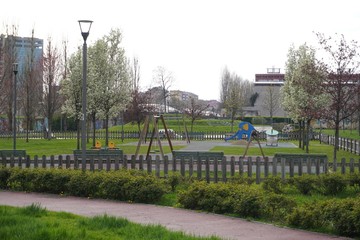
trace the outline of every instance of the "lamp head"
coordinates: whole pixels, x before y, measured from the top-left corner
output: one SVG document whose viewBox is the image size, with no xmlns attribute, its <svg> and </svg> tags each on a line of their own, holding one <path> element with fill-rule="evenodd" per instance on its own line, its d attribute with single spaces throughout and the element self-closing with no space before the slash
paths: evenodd
<svg viewBox="0 0 360 240">
<path fill-rule="evenodd" d="M 93 21 L 89 20 L 78 20 L 82 36 L 84 40 L 85 43 L 87 39 L 87 38 L 89 35 L 89 34 L 91 27 Z"/>
<path fill-rule="evenodd" d="M 18 73 L 18 63 L 14 62 L 16 63 L 13 63 L 13 71 L 15 75 Z"/>
</svg>

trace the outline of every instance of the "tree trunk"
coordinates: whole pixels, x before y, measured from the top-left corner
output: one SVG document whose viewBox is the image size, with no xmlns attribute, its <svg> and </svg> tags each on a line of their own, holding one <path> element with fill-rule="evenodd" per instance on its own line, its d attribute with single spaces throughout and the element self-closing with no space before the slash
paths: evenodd
<svg viewBox="0 0 360 240">
<path fill-rule="evenodd" d="M 308 119 L 306 125 L 306 134 L 305 138 L 306 146 L 306 153 L 309 153 L 309 139 L 310 129 L 310 125 L 311 119 Z"/>
<path fill-rule="evenodd" d="M 76 121 L 77 131 L 77 150 L 81 149 L 80 148 L 80 123 L 79 119 L 74 120 Z"/>
<path fill-rule="evenodd" d="M 93 147 L 95 147 L 96 143 L 96 116 L 94 112 L 92 115 L 93 131 Z"/>
<path fill-rule="evenodd" d="M 109 135 L 108 131 L 108 127 L 109 117 L 108 113 L 106 114 L 105 125 L 105 133 L 106 131 L 105 140 L 105 145 L 108 146 L 109 139 L 107 138 L 109 138 L 108 133 Z"/>
</svg>

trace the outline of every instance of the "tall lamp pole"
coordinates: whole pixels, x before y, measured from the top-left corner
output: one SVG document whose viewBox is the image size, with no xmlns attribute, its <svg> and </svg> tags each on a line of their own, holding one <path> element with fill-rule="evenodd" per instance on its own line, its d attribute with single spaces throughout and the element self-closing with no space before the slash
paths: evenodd
<svg viewBox="0 0 360 240">
<path fill-rule="evenodd" d="M 13 104 L 13 154 L 15 158 L 16 142 L 16 125 L 17 127 L 16 120 L 16 114 L 17 108 L 16 110 L 16 105 L 17 95 L 16 97 L 17 79 L 18 67 L 18 63 L 13 63 L 14 82 L 13 89 L 13 99 L 14 97 Z"/>
<path fill-rule="evenodd" d="M 90 29 L 93 21 L 89 20 L 78 20 L 82 36 L 84 41 L 83 46 L 83 69 L 82 90 L 82 113 L 81 136 L 82 160 L 82 170 L 86 170 L 86 101 L 87 85 L 86 80 L 87 82 L 87 46 L 86 42 L 87 38 L 89 35 Z"/>
</svg>

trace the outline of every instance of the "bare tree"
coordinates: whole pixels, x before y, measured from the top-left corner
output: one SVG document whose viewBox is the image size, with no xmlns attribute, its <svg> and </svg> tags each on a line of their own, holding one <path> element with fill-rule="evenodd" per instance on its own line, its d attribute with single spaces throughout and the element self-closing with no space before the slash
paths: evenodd
<svg viewBox="0 0 360 240">
<path fill-rule="evenodd" d="M 354 40 L 349 42 L 346 41 L 343 35 L 340 36 L 336 39 L 332 39 L 331 37 L 327 37 L 323 34 L 317 32 L 318 42 L 329 58 L 326 60 L 322 60 L 322 62 L 327 69 L 328 75 L 325 82 L 322 85 L 323 91 L 327 93 L 329 97 L 329 104 L 326 110 L 326 119 L 332 121 L 335 127 L 334 163 L 336 160 L 336 154 L 338 150 L 339 133 L 340 123 L 357 112 L 360 107 L 358 97 L 360 93 L 359 74 L 357 74 L 360 62 L 359 61 L 359 55 L 358 51 L 359 47 L 358 43 Z M 336 49 L 332 49 L 334 45 Z"/>
<path fill-rule="evenodd" d="M 271 126 L 273 122 L 273 117 L 275 113 L 279 110 L 280 106 L 280 95 L 279 93 L 273 85 L 269 85 L 266 90 L 265 94 L 264 99 L 263 109 L 267 111 L 269 114 L 271 121 Z"/>
<path fill-rule="evenodd" d="M 14 97 L 13 92 L 14 86 L 13 63 L 18 62 L 17 55 L 16 46 L 17 30 L 17 26 L 14 25 L 10 26 L 6 25 L 6 34 L 0 36 L 1 40 L 0 53 L 0 59 L 3 63 L 3 67 L 0 73 L 1 74 L 0 79 L 0 87 L 1 91 L 0 100 L 0 112 L 7 114 L 8 124 L 7 130 L 12 131 L 13 129 L 13 103 Z"/>
<path fill-rule="evenodd" d="M 29 140 L 29 132 L 32 128 L 35 120 L 36 114 L 38 111 L 39 102 L 41 102 L 42 86 L 42 81 L 41 76 L 42 78 L 41 69 L 42 69 L 41 62 L 42 59 L 36 59 L 35 51 L 34 28 L 32 31 L 31 46 L 27 55 L 26 64 L 24 67 L 23 80 L 21 86 L 22 107 L 24 114 L 25 118 L 26 130 L 26 142 L 30 141 Z"/>
<path fill-rule="evenodd" d="M 62 72 L 61 70 L 62 66 L 61 61 L 61 57 L 56 47 L 52 45 L 52 40 L 53 39 L 49 38 L 47 47 L 43 59 L 43 84 L 44 88 L 43 97 L 43 107 L 44 115 L 47 119 L 47 124 L 45 124 L 47 128 L 45 133 L 45 137 L 50 140 L 52 137 L 52 122 L 54 114 L 61 106 L 59 91 L 59 84 Z"/>
<path fill-rule="evenodd" d="M 195 121 L 195 120 L 200 119 L 205 115 L 205 111 L 211 106 L 203 101 L 198 100 L 194 98 L 190 98 L 188 105 L 185 109 L 185 114 L 191 118 L 191 133 L 193 130 L 193 125 Z"/>
<path fill-rule="evenodd" d="M 164 107 L 164 112 L 168 111 L 167 110 L 167 99 L 170 95 L 169 89 L 171 87 L 174 80 L 173 74 L 165 69 L 164 67 L 160 66 L 155 70 L 154 74 L 153 79 L 160 87 L 162 91 L 162 96 Z"/>
<path fill-rule="evenodd" d="M 142 122 L 144 122 L 146 115 L 150 112 L 154 112 L 154 106 L 150 104 L 150 96 L 147 94 L 141 92 L 140 87 L 140 69 L 139 60 L 134 57 L 131 66 L 130 72 L 130 76 L 132 83 L 132 90 L 130 103 L 127 106 L 125 114 L 127 121 L 131 121 L 137 123 L 139 134 L 141 131 L 140 127 Z"/>
<path fill-rule="evenodd" d="M 221 84 L 221 88 L 220 92 L 221 102 L 231 120 L 231 131 L 233 131 L 234 122 L 237 114 L 241 113 L 242 110 L 245 105 L 249 104 L 251 94 L 252 90 L 251 89 L 251 85 L 248 81 L 243 79 L 234 73 L 232 74 L 225 68 L 222 75 Z"/>
</svg>

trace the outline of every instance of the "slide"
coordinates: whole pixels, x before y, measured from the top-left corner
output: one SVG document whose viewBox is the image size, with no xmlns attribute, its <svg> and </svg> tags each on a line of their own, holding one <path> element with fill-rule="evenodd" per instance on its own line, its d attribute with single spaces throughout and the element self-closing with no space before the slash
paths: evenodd
<svg viewBox="0 0 360 240">
<path fill-rule="evenodd" d="M 248 143 L 249 142 L 251 137 L 252 132 L 256 129 L 254 127 L 251 123 L 243 121 L 239 123 L 239 128 L 237 132 L 232 136 L 225 138 L 225 142 L 226 141 L 234 139 L 239 139 L 237 140 L 243 139 L 243 135 L 245 134 L 247 138 Z"/>
</svg>

